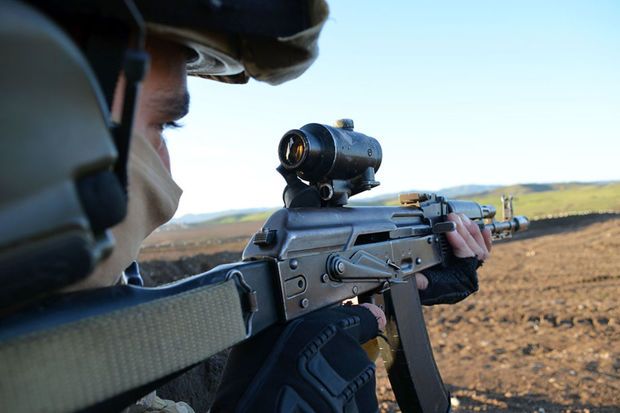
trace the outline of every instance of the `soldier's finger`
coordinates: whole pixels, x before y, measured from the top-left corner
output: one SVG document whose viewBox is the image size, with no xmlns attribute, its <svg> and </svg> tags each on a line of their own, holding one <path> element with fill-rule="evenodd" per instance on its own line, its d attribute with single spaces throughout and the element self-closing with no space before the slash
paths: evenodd
<svg viewBox="0 0 620 413">
<path fill-rule="evenodd" d="M 378 324 L 379 330 L 384 330 L 387 322 L 386 319 L 385 313 L 377 306 L 373 304 L 369 303 L 363 303 L 359 305 L 366 308 L 374 315 L 376 319 Z"/>
<path fill-rule="evenodd" d="M 463 238 L 458 231 L 455 231 L 446 233 L 446 237 L 451 247 L 452 247 L 453 253 L 456 257 L 461 258 L 473 257 L 476 255 L 471 249 Z"/>
<path fill-rule="evenodd" d="M 482 252 L 482 256 L 477 258 L 481 260 L 486 260 L 489 256 L 489 252 L 486 246 L 486 244 L 479 227 L 478 224 L 473 221 L 466 216 L 464 216 L 464 220 L 470 233 L 480 248 Z"/>
<path fill-rule="evenodd" d="M 489 253 L 491 252 L 492 246 L 492 235 L 490 229 L 486 228 L 482 231 L 482 235 L 485 242 L 485 244 Z"/>
<path fill-rule="evenodd" d="M 461 258 L 474 257 L 475 253 L 471 249 L 459 231 L 459 227 L 463 226 L 462 222 L 459 216 L 453 213 L 449 213 L 447 217 L 449 221 L 455 222 L 456 226 L 456 231 L 446 233 L 446 237 L 449 243 L 452 248 L 453 252 L 456 257 Z"/>
<path fill-rule="evenodd" d="M 470 248 L 478 259 L 483 259 L 484 255 L 484 251 L 483 251 L 481 246 L 475 240 L 470 232 L 469 225 L 469 218 L 463 214 L 459 214 L 459 218 L 461 219 L 461 224 L 460 228 L 457 224 L 457 229 Z"/>
<path fill-rule="evenodd" d="M 429 283 L 428 279 L 424 274 L 420 273 L 416 273 L 415 275 L 415 279 L 416 285 L 418 290 L 424 290 L 427 288 Z"/>
</svg>

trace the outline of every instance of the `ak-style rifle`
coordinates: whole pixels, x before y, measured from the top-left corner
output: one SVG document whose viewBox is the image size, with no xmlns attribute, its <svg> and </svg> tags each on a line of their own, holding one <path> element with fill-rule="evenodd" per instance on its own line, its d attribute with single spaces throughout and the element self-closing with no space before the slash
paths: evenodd
<svg viewBox="0 0 620 413">
<path fill-rule="evenodd" d="M 481 226 L 489 228 L 497 239 L 528 228 L 528 218 L 512 215 L 512 199 L 505 199 L 505 220 L 495 221 L 495 208 L 471 201 L 451 200 L 437 194 L 402 194 L 400 206 L 347 207 L 349 197 L 379 185 L 375 177 L 383 156 L 378 140 L 354 131 L 352 121 L 343 120 L 335 127 L 312 123 L 286 133 L 278 146 L 281 164 L 278 169 L 287 181 L 284 197 L 285 207 L 275 212 L 247 244 L 241 262 L 219 266 L 207 272 L 156 289 L 127 285 L 56 296 L 0 319 L 0 396 L 7 411 L 110 411 L 121 408 L 213 354 L 257 334 L 275 323 L 284 323 L 311 312 L 354 297 L 384 306 L 388 321 L 386 332 L 388 344 L 382 353 L 399 406 L 403 412 L 448 412 L 451 403 L 434 360 L 413 275 L 426 269 L 447 264 L 452 255 L 444 234 L 456 228 L 446 217 L 452 212 L 465 214 Z"/>
</svg>

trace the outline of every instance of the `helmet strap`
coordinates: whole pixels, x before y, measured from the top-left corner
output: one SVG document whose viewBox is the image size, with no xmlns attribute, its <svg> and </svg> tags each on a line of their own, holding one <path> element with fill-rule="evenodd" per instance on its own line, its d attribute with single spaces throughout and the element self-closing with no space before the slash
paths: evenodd
<svg viewBox="0 0 620 413">
<path fill-rule="evenodd" d="M 122 111 L 120 122 L 116 124 L 109 123 L 118 153 L 118 157 L 114 171 L 126 193 L 128 182 L 127 166 L 132 128 L 135 116 L 136 106 L 140 83 L 144 79 L 148 65 L 148 54 L 144 51 L 145 35 L 145 25 L 142 17 L 132 0 L 113 2 L 102 1 L 101 7 L 105 9 L 104 18 L 96 23 L 89 35 L 85 51 L 87 57 L 97 76 L 108 106 L 111 110 L 119 74 L 122 72 L 125 76 L 125 89 L 123 94 Z"/>
</svg>

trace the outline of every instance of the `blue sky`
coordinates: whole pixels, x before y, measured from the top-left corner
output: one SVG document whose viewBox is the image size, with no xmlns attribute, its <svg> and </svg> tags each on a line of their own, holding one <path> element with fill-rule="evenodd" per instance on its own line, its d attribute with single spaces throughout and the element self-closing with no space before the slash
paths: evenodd
<svg viewBox="0 0 620 413">
<path fill-rule="evenodd" d="M 533 182 L 620 180 L 620 1 L 402 1 L 380 2 L 341 0 L 330 3 L 331 12 L 320 39 L 320 56 L 314 65 L 298 79 L 276 87 L 254 82 L 244 86 L 226 85 L 200 79 L 190 79 L 191 109 L 182 129 L 167 132 L 174 177 L 185 190 L 177 216 L 192 213 L 280 205 L 283 181 L 274 169 L 278 164 L 276 146 L 284 132 L 311 122 L 330 123 L 341 117 L 353 118 L 357 130 L 380 139 L 383 150 L 383 163 L 376 177 L 383 184 L 368 194 L 372 195 L 416 188 L 431 189 L 468 184 L 507 184 Z"/>
</svg>

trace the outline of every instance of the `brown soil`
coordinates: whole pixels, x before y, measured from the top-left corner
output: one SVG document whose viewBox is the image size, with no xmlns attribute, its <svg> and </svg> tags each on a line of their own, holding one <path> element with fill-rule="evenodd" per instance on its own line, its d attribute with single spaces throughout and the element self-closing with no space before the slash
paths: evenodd
<svg viewBox="0 0 620 413">
<path fill-rule="evenodd" d="M 426 308 L 425 313 L 435 357 L 445 382 L 451 391 L 454 412 L 496 411 L 509 412 L 620 412 L 620 217 L 605 215 L 568 218 L 535 222 L 530 232 L 517 239 L 496 244 L 492 257 L 480 271 L 480 292 L 456 305 Z M 378 365 L 377 390 L 382 413 L 399 411 L 380 359 Z M 238 253 L 198 257 L 200 263 L 175 272 L 175 278 L 205 270 L 210 266 L 237 259 Z M 161 273 L 168 266 L 179 267 L 178 263 L 149 262 L 142 265 L 146 273 Z"/>
<path fill-rule="evenodd" d="M 206 223 L 183 228 L 175 226 L 154 232 L 144 241 L 139 258 L 141 262 L 155 260 L 177 260 L 184 257 L 193 257 L 199 254 L 211 254 L 234 251 L 242 251 L 251 235 L 260 229 L 262 222 L 242 222 L 240 223 L 224 224 Z"/>
</svg>

